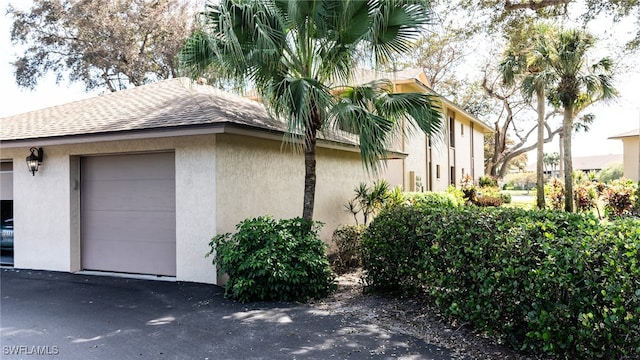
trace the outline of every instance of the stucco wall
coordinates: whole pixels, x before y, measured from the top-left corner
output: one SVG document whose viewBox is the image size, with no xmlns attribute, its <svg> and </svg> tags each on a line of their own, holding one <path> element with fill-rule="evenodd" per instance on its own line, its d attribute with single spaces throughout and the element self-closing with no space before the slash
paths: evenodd
<svg viewBox="0 0 640 360">
<path fill-rule="evenodd" d="M 483 133 L 475 129 L 474 134 L 474 179 L 477 183 L 479 180 L 479 178 L 485 175 L 484 160 L 485 160 L 484 155 L 484 133 Z"/>
<path fill-rule="evenodd" d="M 218 170 L 216 174 L 218 206 L 217 219 L 218 233 L 233 232 L 236 224 L 245 219 L 269 214 L 277 218 L 290 218 L 302 216 L 304 181 L 304 161 L 302 153 L 295 154 L 288 148 L 283 148 L 281 141 L 246 137 L 237 135 L 220 134 L 217 141 L 217 160 Z M 329 242 L 333 231 L 338 225 L 354 223 L 352 217 L 344 213 L 343 205 L 353 194 L 353 190 L 360 181 L 371 181 L 365 174 L 358 153 L 319 148 L 317 152 L 317 178 L 314 219 L 325 223 L 320 235 L 324 241 Z"/>
<path fill-rule="evenodd" d="M 407 191 L 423 191 L 427 190 L 427 160 L 426 156 L 427 138 L 421 131 L 406 137 L 404 152 L 408 153 L 408 155 L 405 159 L 404 176 L 404 189 Z M 413 185 L 410 173 L 414 172 L 415 179 Z"/>
<path fill-rule="evenodd" d="M 640 143 L 638 137 L 627 137 L 622 139 L 623 143 L 623 159 L 624 177 L 635 180 L 636 181 L 640 181 L 639 176 L 639 165 L 640 167 L 639 149 L 638 147 Z"/>
<path fill-rule="evenodd" d="M 70 204 L 70 176 L 69 157 L 66 149 L 50 147 L 45 149 L 44 162 L 35 176 L 28 172 L 24 159 L 29 153 L 29 148 L 2 149 L 2 159 L 13 159 L 14 167 L 13 173 L 14 197 L 14 265 L 19 268 L 42 269 L 61 271 L 69 271 L 71 262 L 70 239 L 71 235 Z"/>
<path fill-rule="evenodd" d="M 176 157 L 176 222 L 177 280 L 183 280 L 212 283 L 216 281 L 216 274 L 210 260 L 204 258 L 209 240 L 216 232 L 215 135 L 104 142 L 81 144 L 48 146 L 44 148 L 45 156 L 40 170 L 33 176 L 22 165 L 29 148 L 2 149 L 2 159 L 12 159 L 14 163 L 14 221 L 15 229 L 14 252 L 14 267 L 21 268 L 67 271 L 80 271 L 79 166 L 79 157 L 87 155 L 127 153 L 174 150 Z"/>
</svg>

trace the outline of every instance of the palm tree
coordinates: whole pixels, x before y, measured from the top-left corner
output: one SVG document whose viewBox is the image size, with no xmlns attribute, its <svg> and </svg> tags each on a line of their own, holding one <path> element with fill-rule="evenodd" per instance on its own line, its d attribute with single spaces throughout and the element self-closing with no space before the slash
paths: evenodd
<svg viewBox="0 0 640 360">
<path fill-rule="evenodd" d="M 544 141 L 546 97 L 546 91 L 551 85 L 554 80 L 554 76 L 549 70 L 544 57 L 539 51 L 544 50 L 538 46 L 544 36 L 546 36 L 550 28 L 546 26 L 538 26 L 531 44 L 525 44 L 521 50 L 510 49 L 500 64 L 500 70 L 504 84 L 511 86 L 515 84 L 516 76 L 521 78 L 520 85 L 526 99 L 530 101 L 535 94 L 537 107 L 537 134 L 536 153 L 537 157 L 536 176 L 536 204 L 539 209 L 545 209 L 544 180 Z"/>
<path fill-rule="evenodd" d="M 305 175 L 303 218 L 311 220 L 313 216 L 316 179 L 316 147 L 318 133 L 328 131 L 345 131 L 359 135 L 361 157 L 366 169 L 375 172 L 385 154 L 388 143 L 397 129 L 418 128 L 430 135 L 438 132 L 442 123 L 436 97 L 419 93 L 393 94 L 391 82 L 382 80 L 352 87 L 357 60 L 373 65 L 385 63 L 395 54 L 409 51 L 411 44 L 431 21 L 432 13 L 428 1 L 420 0 L 221 0 L 207 4 L 202 28 L 189 38 L 180 54 L 182 65 L 192 79 L 210 73 L 237 84 L 248 84 L 254 86 L 271 116 L 287 122 L 287 141 L 301 143 L 304 151 Z M 357 58 L 366 53 L 367 59 Z"/>
<path fill-rule="evenodd" d="M 565 211 L 573 212 L 573 173 L 571 143 L 573 126 L 573 121 L 576 115 L 589 104 L 599 100 L 609 100 L 616 96 L 616 91 L 612 84 L 612 59 L 605 57 L 591 65 L 587 65 L 587 53 L 595 44 L 594 38 L 589 34 L 581 30 L 571 29 L 558 31 L 550 36 L 542 37 L 537 45 L 541 60 L 545 63 L 556 80 L 553 88 L 549 95 L 552 100 L 563 108 L 563 155 L 565 192 Z"/>
</svg>

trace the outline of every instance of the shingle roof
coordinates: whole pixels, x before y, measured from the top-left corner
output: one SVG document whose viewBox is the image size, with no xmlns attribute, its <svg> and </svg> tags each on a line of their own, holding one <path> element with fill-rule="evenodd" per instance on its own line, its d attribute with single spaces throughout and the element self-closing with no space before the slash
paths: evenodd
<svg viewBox="0 0 640 360">
<path fill-rule="evenodd" d="M 227 125 L 243 126 L 257 129 L 284 133 L 286 129 L 285 123 L 271 118 L 260 103 L 207 86 L 199 85 L 186 78 L 176 78 L 43 109 L 7 117 L 0 119 L 0 141 L 5 141 L 84 135 L 110 134 L 131 131 Z M 340 134 L 333 134 L 330 140 L 352 145 L 357 144 L 354 138 Z"/>
</svg>

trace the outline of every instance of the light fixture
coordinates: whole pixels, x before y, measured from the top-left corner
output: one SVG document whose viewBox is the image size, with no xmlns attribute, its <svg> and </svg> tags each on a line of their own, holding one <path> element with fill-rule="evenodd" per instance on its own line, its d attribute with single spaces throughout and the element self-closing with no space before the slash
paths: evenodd
<svg viewBox="0 0 640 360">
<path fill-rule="evenodd" d="M 43 149 L 41 148 L 37 148 L 33 147 L 31 148 L 30 149 L 30 155 L 26 157 L 26 161 L 27 163 L 28 169 L 32 174 L 34 176 L 43 160 Z"/>
</svg>

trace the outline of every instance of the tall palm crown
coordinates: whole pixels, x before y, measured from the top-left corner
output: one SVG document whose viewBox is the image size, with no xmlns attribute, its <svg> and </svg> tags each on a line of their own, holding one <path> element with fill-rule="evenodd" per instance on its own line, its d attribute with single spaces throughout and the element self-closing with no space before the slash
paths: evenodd
<svg viewBox="0 0 640 360">
<path fill-rule="evenodd" d="M 590 65 L 588 63 L 588 53 L 595 44 L 595 39 L 589 34 L 583 31 L 575 29 L 559 30 L 554 36 L 542 37 L 536 47 L 539 60 L 547 65 L 554 80 L 554 84 L 549 95 L 552 102 L 561 105 L 564 111 L 563 120 L 563 126 L 565 186 L 566 193 L 565 200 L 565 211 L 573 211 L 573 174 L 571 143 L 571 136 L 573 128 L 573 121 L 577 112 L 595 101 L 612 99 L 617 93 L 612 84 L 613 61 L 609 58 L 605 57 Z"/>
<path fill-rule="evenodd" d="M 181 52 L 181 64 L 191 77 L 195 78 L 209 72 L 220 78 L 254 86 L 270 114 L 287 122 L 289 140 L 301 140 L 305 155 L 305 190 L 303 213 L 305 219 L 312 219 L 315 193 L 316 141 L 319 132 L 344 130 L 359 136 L 361 155 L 366 168 L 375 171 L 395 130 L 407 124 L 416 126 L 429 135 L 437 133 L 440 129 L 441 119 L 436 100 L 431 96 L 419 93 L 394 94 L 391 83 L 385 79 L 356 86 L 352 85 L 356 63 L 365 60 L 374 65 L 387 61 L 396 53 L 409 51 L 412 40 L 416 39 L 430 22 L 432 14 L 429 1 L 421 0 L 221 0 L 208 4 L 203 15 L 203 28 L 192 35 Z"/>
</svg>

